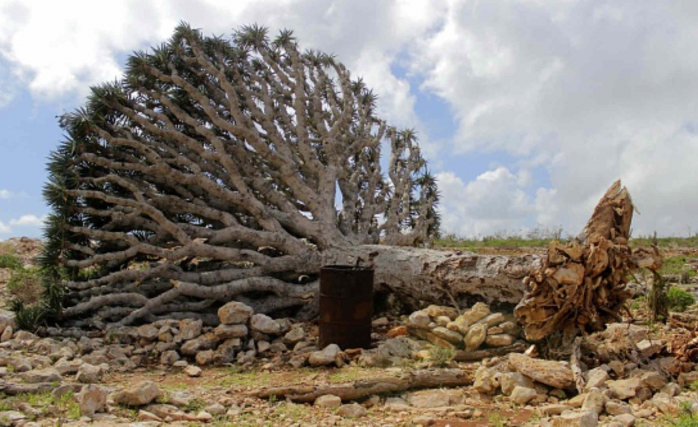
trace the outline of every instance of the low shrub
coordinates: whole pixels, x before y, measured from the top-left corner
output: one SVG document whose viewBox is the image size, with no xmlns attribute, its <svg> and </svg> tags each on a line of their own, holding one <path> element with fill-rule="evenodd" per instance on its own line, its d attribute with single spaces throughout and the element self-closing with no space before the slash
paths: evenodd
<svg viewBox="0 0 698 427">
<path fill-rule="evenodd" d="M 40 301 L 43 291 L 42 280 L 39 269 L 25 269 L 21 268 L 13 272 L 7 285 L 7 289 L 13 300 L 21 302 L 24 305 L 32 305 L 36 304 Z"/>
<path fill-rule="evenodd" d="M 0 255 L 0 268 L 6 268 L 14 270 L 22 269 L 22 263 L 18 257 L 11 255 Z"/>
<path fill-rule="evenodd" d="M 696 302 L 695 297 L 690 293 L 684 290 L 677 287 L 671 287 L 667 293 L 667 300 L 669 309 L 675 311 L 684 311 L 688 307 L 692 305 Z"/>
</svg>

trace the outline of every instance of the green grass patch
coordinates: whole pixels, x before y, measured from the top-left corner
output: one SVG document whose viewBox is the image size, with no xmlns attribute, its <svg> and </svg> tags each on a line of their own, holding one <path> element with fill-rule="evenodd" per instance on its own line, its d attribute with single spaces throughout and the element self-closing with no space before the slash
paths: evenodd
<svg viewBox="0 0 698 427">
<path fill-rule="evenodd" d="M 6 268 L 14 270 L 18 270 L 23 268 L 23 264 L 19 258 L 13 255 L 0 255 L 0 268 Z"/>
<path fill-rule="evenodd" d="M 660 274 L 679 274 L 688 273 L 688 277 L 692 277 L 697 274 L 695 268 L 687 268 L 683 267 L 687 264 L 686 260 L 686 256 L 677 256 L 673 257 L 664 258 L 662 267 L 659 271 Z"/>
<path fill-rule="evenodd" d="M 694 296 L 690 293 L 680 288 L 674 286 L 669 289 L 667 293 L 667 306 L 670 310 L 675 311 L 685 311 L 689 306 L 693 305 L 696 301 Z"/>
</svg>

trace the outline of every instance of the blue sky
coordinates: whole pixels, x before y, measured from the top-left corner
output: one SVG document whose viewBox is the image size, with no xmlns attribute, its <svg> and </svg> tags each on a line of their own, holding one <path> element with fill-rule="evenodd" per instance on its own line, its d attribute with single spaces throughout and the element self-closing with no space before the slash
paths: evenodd
<svg viewBox="0 0 698 427">
<path fill-rule="evenodd" d="M 161 43 L 181 19 L 209 33 L 224 34 L 241 25 L 257 22 L 272 29 L 291 28 L 303 46 L 332 53 L 379 94 L 380 113 L 392 124 L 416 129 L 443 194 L 441 209 L 445 231 L 473 237 L 499 232 L 561 227 L 574 235 L 583 225 L 599 197 L 615 179 L 622 178 L 642 213 L 634 221 L 634 234 L 686 235 L 697 232 L 698 152 L 698 53 L 693 46 L 698 35 L 698 4 L 691 1 L 640 2 L 632 1 L 476 1 L 364 0 L 327 2 L 322 0 L 184 1 L 127 0 L 106 3 L 75 0 L 62 2 L 6 0 L 0 3 L 0 190 L 0 238 L 41 235 L 41 218 L 48 212 L 40 193 L 46 178 L 45 160 L 62 138 L 56 116 L 79 106 L 90 85 L 117 78 L 129 52 Z"/>
</svg>

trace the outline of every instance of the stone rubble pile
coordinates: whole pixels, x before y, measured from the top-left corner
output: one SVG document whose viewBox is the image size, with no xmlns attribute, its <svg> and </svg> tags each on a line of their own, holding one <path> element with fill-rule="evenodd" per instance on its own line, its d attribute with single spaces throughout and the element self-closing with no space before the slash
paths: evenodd
<svg viewBox="0 0 698 427">
<path fill-rule="evenodd" d="M 477 303 L 470 309 L 459 315 L 455 308 L 432 305 L 422 310 L 416 311 L 409 316 L 407 326 L 409 334 L 416 337 L 445 348 L 464 349 L 469 352 L 474 351 L 482 347 L 505 347 L 513 344 L 521 330 L 513 315 L 499 312 L 492 312 L 487 304 Z"/>
</svg>

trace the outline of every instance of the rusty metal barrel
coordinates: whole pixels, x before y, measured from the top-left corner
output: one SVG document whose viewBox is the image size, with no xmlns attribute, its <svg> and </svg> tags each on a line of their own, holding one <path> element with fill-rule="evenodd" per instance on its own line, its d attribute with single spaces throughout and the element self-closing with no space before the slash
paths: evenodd
<svg viewBox="0 0 698 427">
<path fill-rule="evenodd" d="M 373 282 L 374 272 L 372 268 L 343 265 L 329 265 L 321 268 L 320 277 L 319 319 L 319 343 L 320 349 L 333 343 L 338 345 L 341 349 L 356 348 L 369 348 L 371 340 L 371 320 L 373 312 Z"/>
</svg>

